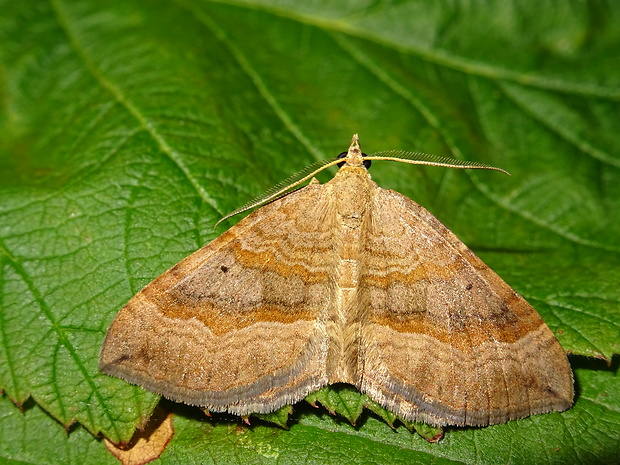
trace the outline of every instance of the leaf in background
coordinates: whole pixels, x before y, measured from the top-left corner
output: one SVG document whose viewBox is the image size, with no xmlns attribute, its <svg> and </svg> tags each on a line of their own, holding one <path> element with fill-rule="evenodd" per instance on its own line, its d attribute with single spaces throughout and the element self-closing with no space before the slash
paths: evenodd
<svg viewBox="0 0 620 465">
<path fill-rule="evenodd" d="M 97 371 L 97 356 L 105 330 L 123 304 L 153 278 L 216 236 L 211 228 L 219 218 L 315 160 L 331 157 L 345 150 L 352 133 L 359 133 L 365 152 L 393 149 L 417 150 L 498 165 L 514 176 L 375 163 L 371 174 L 382 187 L 396 189 L 428 208 L 537 309 L 569 352 L 608 359 L 620 350 L 619 296 L 620 268 L 620 137 L 616 128 L 620 115 L 620 74 L 616 58 L 620 40 L 620 8 L 611 2 L 487 2 L 483 4 L 422 2 L 366 3 L 267 1 L 210 2 L 206 1 L 0 0 L 0 333 L 0 386 L 4 391 L 0 446 L 3 456 L 36 463 L 71 463 L 86 450 L 99 457 L 105 447 L 76 426 L 59 442 L 65 428 L 46 417 L 37 406 L 64 425 L 79 424 L 116 442 L 131 438 L 135 427 L 146 422 L 159 398 Z M 175 417 L 175 436 L 160 461 L 261 461 L 336 462 L 512 462 L 603 463 L 618 455 L 617 357 L 609 371 L 590 361 L 576 371 L 578 394 L 574 409 L 483 429 L 450 429 L 437 445 L 369 416 L 355 428 L 328 415 L 301 413 L 289 431 L 267 426 L 245 427 L 189 417 Z M 38 405 L 20 413 L 6 398 L 24 404 L 30 397 Z M 22 431 L 40 439 L 29 445 L 20 440 Z M 52 444 L 58 444 L 68 456 L 53 455 Z"/>
<path fill-rule="evenodd" d="M 0 462 L 12 465 L 33 464 L 48 464 L 52 465 L 65 464 L 83 465 L 87 456 L 89 465 L 97 465 L 101 464 L 118 465 L 118 461 L 109 454 L 103 444 L 80 426 L 71 427 L 67 430 L 32 401 L 24 405 L 22 412 L 3 395 L 0 399 Z"/>
</svg>

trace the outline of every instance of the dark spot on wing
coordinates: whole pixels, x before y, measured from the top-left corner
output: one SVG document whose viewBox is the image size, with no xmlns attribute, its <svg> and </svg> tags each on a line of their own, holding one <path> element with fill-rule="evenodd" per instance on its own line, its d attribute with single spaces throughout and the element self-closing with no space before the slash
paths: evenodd
<svg viewBox="0 0 620 465">
<path fill-rule="evenodd" d="M 114 363 L 119 363 L 130 359 L 131 358 L 130 355 L 126 354 L 124 354 L 122 355 L 116 359 Z"/>
</svg>

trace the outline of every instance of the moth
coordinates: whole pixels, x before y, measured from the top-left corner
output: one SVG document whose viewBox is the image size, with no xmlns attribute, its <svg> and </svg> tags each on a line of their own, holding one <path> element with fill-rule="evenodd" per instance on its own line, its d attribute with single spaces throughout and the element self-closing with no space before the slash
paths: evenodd
<svg viewBox="0 0 620 465">
<path fill-rule="evenodd" d="M 382 159 L 460 168 L 497 168 L 454 160 L 418 160 L 362 153 L 356 134 L 344 158 L 327 162 L 297 183 L 313 178 L 307 186 L 281 196 L 284 189 L 266 197 L 269 202 L 151 282 L 126 304 L 107 331 L 100 353 L 99 370 L 174 400 L 219 412 L 242 415 L 270 412 L 303 399 L 306 395 L 331 383 L 349 383 L 400 417 L 435 425 L 491 425 L 542 413 L 569 409 L 573 400 L 573 379 L 567 356 L 551 330 L 531 306 L 426 209 L 397 192 L 381 188 L 371 179 L 365 163 Z M 322 185 L 313 176 L 316 172 L 337 163 L 343 164 L 332 180 Z"/>
</svg>

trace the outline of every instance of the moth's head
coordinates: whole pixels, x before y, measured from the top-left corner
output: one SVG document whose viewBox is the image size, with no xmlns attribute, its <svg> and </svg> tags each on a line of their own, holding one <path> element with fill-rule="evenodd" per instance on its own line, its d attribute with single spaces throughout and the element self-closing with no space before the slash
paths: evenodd
<svg viewBox="0 0 620 465">
<path fill-rule="evenodd" d="M 361 151 L 359 143 L 359 138 L 357 134 L 354 134 L 349 148 L 347 152 L 343 152 L 338 155 L 337 159 L 343 159 L 345 160 L 337 164 L 338 167 L 347 166 L 354 166 L 358 167 L 363 165 L 367 169 L 369 169 L 371 165 L 371 160 L 366 159 L 367 155 Z"/>
</svg>

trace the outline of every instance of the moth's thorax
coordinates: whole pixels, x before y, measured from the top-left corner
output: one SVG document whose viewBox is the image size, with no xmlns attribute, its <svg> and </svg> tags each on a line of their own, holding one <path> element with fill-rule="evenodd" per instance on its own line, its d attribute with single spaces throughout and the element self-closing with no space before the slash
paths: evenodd
<svg viewBox="0 0 620 465">
<path fill-rule="evenodd" d="M 362 166 L 356 167 L 344 166 L 328 184 L 335 212 L 334 235 L 334 250 L 340 262 L 337 283 L 339 287 L 344 289 L 355 288 L 357 284 L 357 263 L 359 259 L 360 250 L 364 241 L 365 221 L 369 219 L 369 209 L 374 195 L 378 187 L 370 178 L 368 171 Z"/>
<path fill-rule="evenodd" d="M 332 181 L 328 182 L 332 197 L 335 202 L 335 209 L 338 216 L 337 221 L 341 226 L 354 229 L 361 227 L 369 204 L 376 189 L 377 185 L 372 181 L 367 169 L 362 166 L 349 166 L 345 165 L 339 171 Z"/>
</svg>

